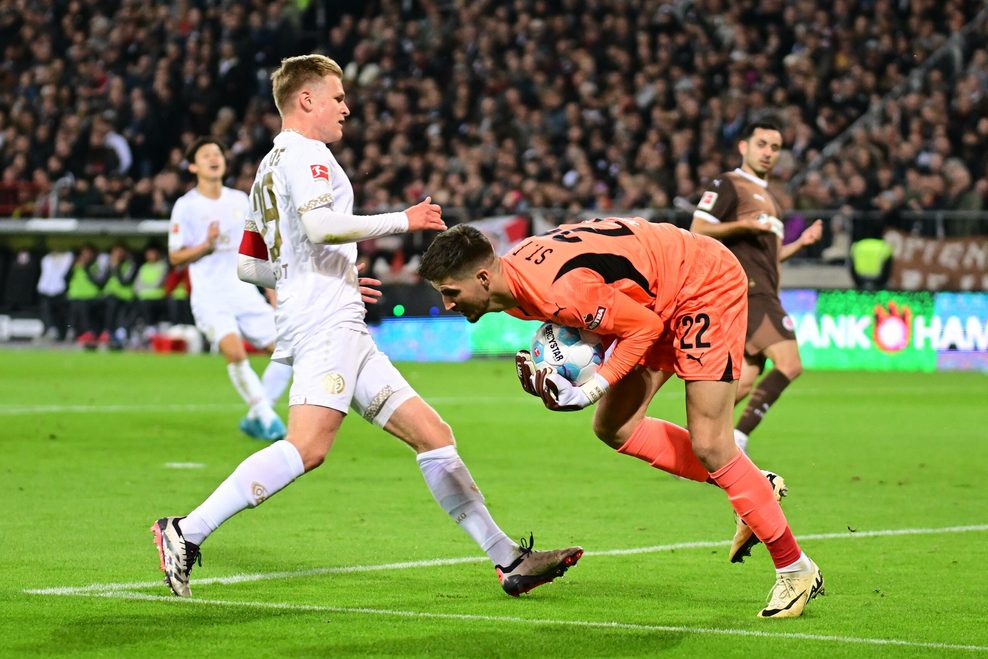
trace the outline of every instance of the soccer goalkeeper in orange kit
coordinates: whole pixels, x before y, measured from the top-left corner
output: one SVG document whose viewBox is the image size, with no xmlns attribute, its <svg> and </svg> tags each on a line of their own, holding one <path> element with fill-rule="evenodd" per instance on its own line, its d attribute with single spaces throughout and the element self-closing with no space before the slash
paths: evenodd
<svg viewBox="0 0 988 659">
<path fill-rule="evenodd" d="M 476 229 L 464 223 L 439 234 L 425 254 L 418 272 L 441 293 L 444 305 L 475 323 L 485 312 L 504 311 L 519 318 L 545 320 L 594 332 L 617 344 L 593 379 L 579 387 L 548 369 L 535 369 L 526 351 L 515 358 L 523 389 L 541 398 L 550 411 L 577 410 L 598 402 L 593 421 L 593 432 L 609 446 L 682 478 L 713 483 L 725 491 L 739 519 L 729 558 L 739 563 L 759 541 L 764 542 L 776 566 L 777 578 L 761 617 L 778 618 L 800 616 L 809 600 L 823 593 L 823 577 L 817 565 L 800 550 L 779 504 L 785 486 L 778 475 L 760 471 L 734 443 L 732 413 L 743 356 L 747 311 L 747 278 L 736 258 L 718 241 L 664 224 L 652 224 L 641 218 L 605 218 L 572 224 L 524 241 L 508 255 L 497 257 L 490 242 Z M 647 407 L 657 391 L 674 373 L 685 381 L 688 429 L 646 415 Z"/>
</svg>

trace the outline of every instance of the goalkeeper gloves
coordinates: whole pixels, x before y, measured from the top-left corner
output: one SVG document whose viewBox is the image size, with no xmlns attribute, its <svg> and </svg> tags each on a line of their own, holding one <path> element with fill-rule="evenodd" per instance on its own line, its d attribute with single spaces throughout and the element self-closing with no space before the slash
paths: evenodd
<svg viewBox="0 0 988 659">
<path fill-rule="evenodd" d="M 538 369 L 535 374 L 535 388 L 547 408 L 554 411 L 574 411 L 582 409 L 597 402 L 608 390 L 610 384 L 596 372 L 588 382 L 578 386 L 555 372 L 552 368 L 547 367 Z"/>
<path fill-rule="evenodd" d="M 521 350 L 516 353 L 515 358 L 516 373 L 523 389 L 532 396 L 541 397 L 535 387 L 535 373 L 536 369 L 533 361 L 530 352 L 526 350 Z"/>
<path fill-rule="evenodd" d="M 573 411 L 582 409 L 597 402 L 609 388 L 607 381 L 597 373 L 591 380 L 579 387 L 555 372 L 551 367 L 536 368 L 528 350 L 519 350 L 515 356 L 516 374 L 524 390 L 531 395 L 541 398 L 546 408 L 556 411 Z"/>
</svg>

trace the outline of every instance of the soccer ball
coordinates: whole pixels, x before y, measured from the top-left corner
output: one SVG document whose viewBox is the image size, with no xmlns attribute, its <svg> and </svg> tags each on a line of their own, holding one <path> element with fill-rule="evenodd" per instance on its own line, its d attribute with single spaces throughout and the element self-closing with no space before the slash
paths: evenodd
<svg viewBox="0 0 988 659">
<path fill-rule="evenodd" d="M 553 367 L 557 373 L 576 385 L 581 385 L 590 380 L 603 362 L 605 351 L 600 339 L 597 335 L 587 331 L 563 326 L 550 322 L 545 322 L 537 330 L 532 342 L 531 355 L 536 368 L 546 364 Z"/>
</svg>

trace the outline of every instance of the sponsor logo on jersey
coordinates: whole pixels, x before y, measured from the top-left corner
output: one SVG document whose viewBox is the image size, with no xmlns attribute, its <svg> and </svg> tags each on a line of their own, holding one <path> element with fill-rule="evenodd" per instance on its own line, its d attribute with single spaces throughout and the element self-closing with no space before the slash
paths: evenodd
<svg viewBox="0 0 988 659">
<path fill-rule="evenodd" d="M 310 169 L 313 180 L 324 180 L 328 182 L 330 179 L 328 166 L 323 164 L 311 164 Z"/>
<path fill-rule="evenodd" d="M 708 211 L 713 208 L 718 198 L 718 193 L 711 191 L 705 191 L 696 207 L 700 210 Z"/>
<path fill-rule="evenodd" d="M 598 306 L 595 314 L 586 314 L 583 320 L 586 324 L 587 330 L 595 330 L 601 323 L 606 311 L 605 307 Z"/>
</svg>

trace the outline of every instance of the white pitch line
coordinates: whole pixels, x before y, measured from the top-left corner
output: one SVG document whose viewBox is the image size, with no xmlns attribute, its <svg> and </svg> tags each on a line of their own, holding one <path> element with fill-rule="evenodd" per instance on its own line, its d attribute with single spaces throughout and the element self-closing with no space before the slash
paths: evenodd
<svg viewBox="0 0 988 659">
<path fill-rule="evenodd" d="M 913 535 L 924 535 L 942 533 L 956 533 L 988 531 L 988 525 L 970 525 L 936 528 L 888 529 L 882 530 L 798 535 L 797 541 L 841 539 Z M 710 548 L 730 545 L 732 541 L 698 541 L 693 542 L 622 549 L 605 550 L 597 552 L 586 552 L 586 556 L 610 556 L 660 552 L 694 548 Z"/>
<path fill-rule="evenodd" d="M 247 574 L 195 579 L 196 586 L 216 584 L 228 585 L 269 580 L 376 571 L 410 569 L 482 562 L 489 560 L 482 556 L 465 557 L 401 562 L 382 564 L 316 568 L 305 570 Z M 894 529 L 867 531 L 801 535 L 797 539 L 802 541 L 933 534 L 977 532 L 988 531 L 988 524 L 934 528 Z M 96 584 L 76 587 L 55 587 L 23 590 L 26 594 L 47 595 L 74 595 L 157 587 L 161 586 L 161 580 L 144 582 Z M 614 556 L 664 552 L 688 549 L 728 546 L 731 541 L 697 541 L 682 543 L 585 552 L 585 556 Z"/>
<path fill-rule="evenodd" d="M 22 405 L 0 406 L 0 416 L 30 415 L 39 414 L 97 414 L 151 412 L 157 411 L 174 412 L 188 412 L 217 411 L 244 408 L 243 403 L 192 403 L 184 404 L 165 403 L 161 404 L 119 404 L 97 405 Z"/>
<path fill-rule="evenodd" d="M 385 564 L 327 567 L 304 570 L 234 575 L 223 577 L 213 577 L 194 580 L 197 586 L 203 585 L 220 584 L 227 585 L 260 581 L 317 576 L 332 574 L 340 574 L 421 568 L 482 562 L 489 560 L 483 556 L 465 557 L 390 563 Z M 50 595 L 72 595 L 127 590 L 138 588 L 148 588 L 161 586 L 162 579 L 154 581 L 130 583 L 93 584 L 81 587 L 60 587 L 24 590 L 27 594 Z"/>
<path fill-rule="evenodd" d="M 152 412 L 211 412 L 243 408 L 243 403 L 146 403 L 142 404 L 114 404 L 92 405 L 85 404 L 49 405 L 0 405 L 0 416 L 34 415 L 43 414 L 116 414 Z M 431 396 L 427 399 L 429 403 L 439 405 L 447 404 L 498 405 L 517 403 L 521 397 L 516 395 L 502 396 L 479 395 L 477 396 Z M 682 397 L 682 393 L 676 391 L 658 392 L 657 397 Z"/>
<path fill-rule="evenodd" d="M 239 409 L 243 407 L 242 403 L 164 403 L 160 404 L 117 404 L 95 405 L 78 404 L 60 405 L 0 405 L 0 416 L 34 415 L 41 414 L 107 414 L 164 411 L 169 412 L 206 412 Z M 480 396 L 428 396 L 427 401 L 431 404 L 437 405 L 454 404 L 492 405 L 515 404 L 521 399 L 518 395 L 509 395 L 497 396 L 484 395 Z M 811 397 L 822 395 L 833 394 L 833 390 L 823 389 L 797 388 L 787 393 L 787 397 Z M 930 392 L 928 388 L 904 387 L 886 389 L 887 393 L 926 395 Z M 682 398 L 683 394 L 680 389 L 659 391 L 655 398 Z M 852 396 L 856 393 L 873 393 L 871 389 L 843 388 L 840 393 L 843 397 Z M 968 392 L 969 389 L 956 387 L 957 392 Z M 939 392 L 947 391 L 951 388 L 938 387 Z"/>
<path fill-rule="evenodd" d="M 214 412 L 244 408 L 243 403 L 171 403 L 147 404 L 113 404 L 93 405 L 79 404 L 57 405 L 0 405 L 0 416 L 38 415 L 45 414 L 118 414 L 156 412 Z M 501 405 L 518 401 L 518 396 L 456 396 L 454 397 L 430 397 L 429 402 L 435 404 L 470 404 L 474 405 L 489 404 Z"/>
<path fill-rule="evenodd" d="M 157 412 L 216 412 L 244 408 L 243 403 L 190 403 L 184 404 L 164 403 L 162 404 L 115 404 L 93 405 L 76 404 L 64 405 L 20 405 L 0 406 L 0 416 L 10 416 L 54 414 L 119 414 Z M 475 396 L 473 397 L 431 397 L 428 402 L 435 404 L 445 404 L 456 403 L 476 405 L 483 404 L 503 404 L 518 401 L 516 396 L 493 397 L 489 396 Z"/>
<path fill-rule="evenodd" d="M 418 618 L 477 622 L 508 623 L 545 626 L 627 630 L 637 632 L 657 632 L 762 638 L 879 646 L 888 646 L 959 651 L 988 652 L 988 646 L 954 644 L 875 638 L 856 637 L 788 632 L 773 632 L 743 629 L 695 627 L 641 624 L 612 621 L 597 621 L 533 618 L 471 614 L 440 613 L 405 610 L 378 609 L 361 607 L 343 607 L 271 602 L 253 602 L 207 599 L 178 599 L 174 597 L 117 591 L 109 591 L 95 596 L 108 598 L 177 603 L 184 605 L 203 605 L 342 614 L 354 614 L 409 618 Z"/>
</svg>

